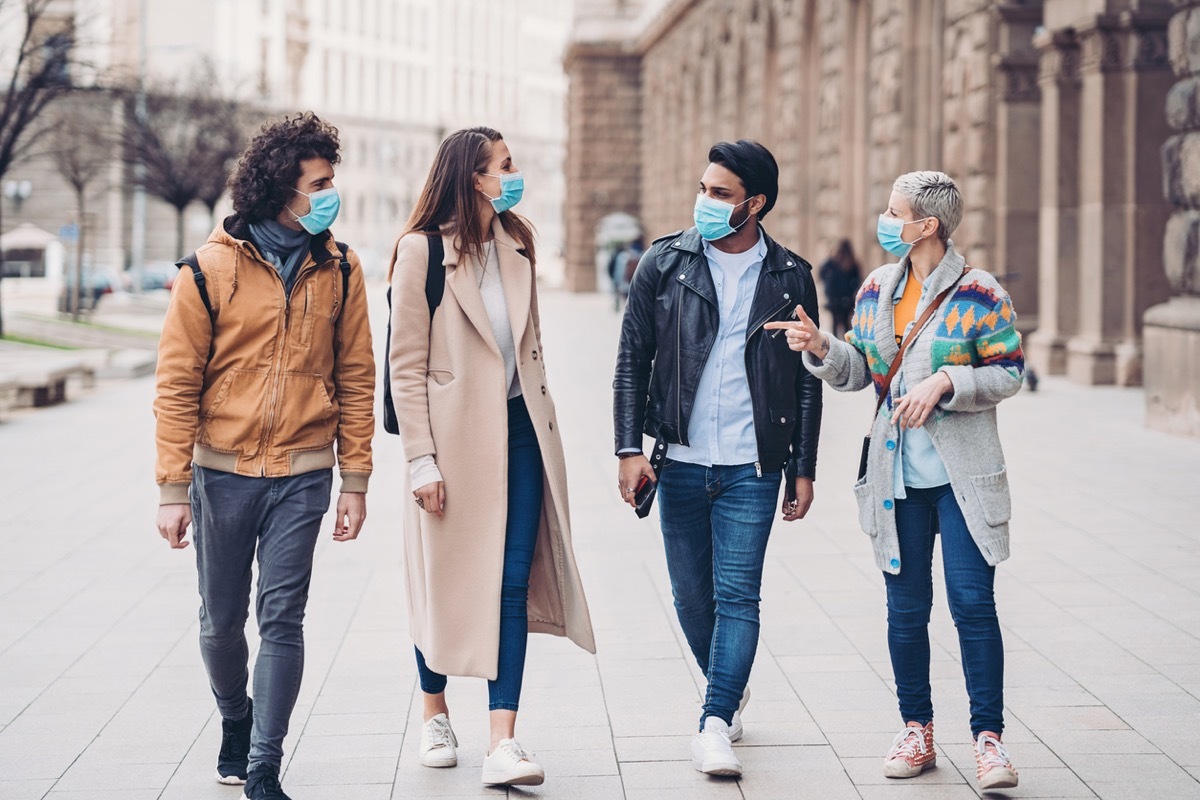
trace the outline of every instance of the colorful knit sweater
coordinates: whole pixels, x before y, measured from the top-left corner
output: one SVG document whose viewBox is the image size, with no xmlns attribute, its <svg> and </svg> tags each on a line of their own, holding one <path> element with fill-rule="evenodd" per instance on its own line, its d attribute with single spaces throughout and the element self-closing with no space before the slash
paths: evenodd
<svg viewBox="0 0 1200 800">
<path fill-rule="evenodd" d="M 1008 295 L 988 276 L 970 269 L 929 324 L 936 326 L 930 349 L 930 373 L 937 372 L 944 366 L 1002 366 L 1015 378 L 1020 379 L 1025 368 L 1021 338 L 1015 327 L 1015 315 Z M 891 362 L 884 359 L 877 344 L 876 325 L 881 324 L 892 331 L 891 294 L 886 296 L 887 312 L 880 314 L 881 272 L 877 271 L 869 276 L 857 295 L 852 329 L 845 336 L 847 342 L 866 356 L 877 398 Z M 885 405 L 891 409 L 890 396 Z"/>
<path fill-rule="evenodd" d="M 911 344 L 882 411 L 874 418 L 865 478 L 854 485 L 861 527 L 871 538 L 877 567 L 895 575 L 901 568 L 895 513 L 896 428 L 892 423 L 891 405 L 901 382 L 911 389 L 939 371 L 947 375 L 952 386 L 923 425 L 936 449 L 973 538 L 987 562 L 994 565 L 1008 557 L 1011 507 L 1007 473 L 996 420 L 996 406 L 1020 390 L 1025 362 L 1011 302 L 997 280 L 982 270 L 969 269 L 951 243 L 943 260 L 925 281 L 917 315 L 946 288 L 955 288 Z M 877 394 L 899 347 L 895 342 L 893 296 L 907 268 L 907 260 L 878 268 L 868 277 L 858 295 L 853 327 L 844 341 L 833 340 L 823 361 L 805 352 L 805 368 L 838 391 L 857 391 L 873 385 Z"/>
</svg>

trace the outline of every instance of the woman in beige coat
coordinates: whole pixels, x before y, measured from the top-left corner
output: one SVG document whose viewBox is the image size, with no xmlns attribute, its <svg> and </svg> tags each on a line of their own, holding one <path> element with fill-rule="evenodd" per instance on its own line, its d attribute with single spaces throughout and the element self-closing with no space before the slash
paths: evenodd
<svg viewBox="0 0 1200 800">
<path fill-rule="evenodd" d="M 484 762 L 483 783 L 497 785 L 538 785 L 545 775 L 514 739 L 528 631 L 565 635 L 591 653 L 595 648 L 587 607 L 571 544 L 565 463 L 553 402 L 547 388 L 534 281 L 534 237 L 530 223 L 510 210 L 520 199 L 524 183 L 499 132 L 474 127 L 451 134 L 440 147 L 422 193 L 398 244 L 390 277 L 392 295 L 391 384 L 414 500 L 405 519 L 406 574 L 410 619 L 424 701 L 421 762 L 428 767 L 456 766 L 456 745 L 445 697 L 446 674 L 488 678 L 491 745 Z M 431 313 L 438 276 L 430 274 L 430 235 L 441 237 L 445 290 Z"/>
</svg>

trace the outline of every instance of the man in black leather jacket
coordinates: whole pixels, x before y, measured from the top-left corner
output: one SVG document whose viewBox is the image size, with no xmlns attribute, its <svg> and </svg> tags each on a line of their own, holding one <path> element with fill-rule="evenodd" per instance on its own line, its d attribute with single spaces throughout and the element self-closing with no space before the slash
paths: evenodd
<svg viewBox="0 0 1200 800">
<path fill-rule="evenodd" d="M 676 609 L 685 637 L 709 683 L 698 735 L 691 746 L 695 768 L 710 775 L 741 775 L 741 767 L 729 744 L 741 737 L 741 712 L 749 695 L 746 686 L 758 641 L 761 576 L 781 480 L 785 487 L 781 511 L 785 522 L 803 518 L 811 505 L 821 413 L 821 386 L 781 338 L 762 328 L 769 321 L 790 319 L 798 305 L 815 321 L 819 306 L 809 264 L 771 239 L 760 225 L 778 196 L 778 167 L 768 149 L 753 141 L 714 144 L 701 182 L 694 212 L 695 227 L 657 240 L 641 259 L 632 282 L 623 322 L 614 385 L 614 415 L 621 498 L 637 508 L 640 484 L 657 483 L 662 531 Z M 643 433 L 655 439 L 650 459 L 643 454 Z"/>
</svg>

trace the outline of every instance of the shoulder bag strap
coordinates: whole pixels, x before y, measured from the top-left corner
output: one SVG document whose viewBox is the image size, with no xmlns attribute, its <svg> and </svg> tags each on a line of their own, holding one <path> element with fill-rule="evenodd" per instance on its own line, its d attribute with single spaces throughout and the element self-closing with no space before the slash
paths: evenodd
<svg viewBox="0 0 1200 800">
<path fill-rule="evenodd" d="M 907 350 L 933 314 L 956 288 L 961 280 L 968 272 L 968 268 L 964 268 L 962 273 L 956 281 L 940 293 L 926 308 L 904 338 L 884 380 L 881 387 L 876 406 L 875 415 L 877 415 L 890 391 L 890 387 L 900 367 Z"/>
</svg>

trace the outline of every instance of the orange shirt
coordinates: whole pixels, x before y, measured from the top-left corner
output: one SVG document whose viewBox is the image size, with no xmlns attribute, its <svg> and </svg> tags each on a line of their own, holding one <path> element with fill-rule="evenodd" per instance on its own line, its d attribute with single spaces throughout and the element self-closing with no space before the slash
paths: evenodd
<svg viewBox="0 0 1200 800">
<path fill-rule="evenodd" d="M 901 343 L 907 327 L 915 320 L 916 312 L 922 291 L 922 285 L 915 277 L 910 270 L 907 277 L 907 282 L 900 301 L 894 305 L 894 333 L 897 345 Z"/>
</svg>

